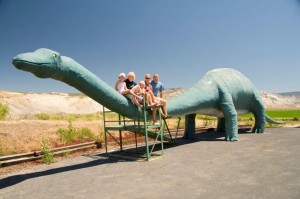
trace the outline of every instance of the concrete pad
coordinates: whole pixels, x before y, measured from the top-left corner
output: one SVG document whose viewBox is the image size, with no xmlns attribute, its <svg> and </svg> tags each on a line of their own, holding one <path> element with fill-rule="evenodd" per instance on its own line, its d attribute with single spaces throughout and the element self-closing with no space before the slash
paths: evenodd
<svg viewBox="0 0 300 199">
<path fill-rule="evenodd" d="M 104 156 L 100 154 L 91 154 L 61 161 L 50 165 L 41 165 L 0 177 L 0 198 L 211 198 L 281 198 L 300 198 L 300 128 L 268 128 L 264 134 L 240 133 L 238 142 L 227 142 L 216 132 L 199 133 L 196 140 L 187 140 L 177 139 L 177 144 L 168 145 L 164 151 L 163 158 L 148 162 L 139 162 Z"/>
</svg>

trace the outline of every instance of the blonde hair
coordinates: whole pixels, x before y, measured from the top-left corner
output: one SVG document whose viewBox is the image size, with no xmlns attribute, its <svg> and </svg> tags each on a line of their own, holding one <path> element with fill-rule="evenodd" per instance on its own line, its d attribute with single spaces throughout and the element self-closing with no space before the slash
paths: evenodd
<svg viewBox="0 0 300 199">
<path fill-rule="evenodd" d="M 127 79 L 129 75 L 130 76 L 133 76 L 134 80 L 135 78 L 135 73 L 133 72 L 129 72 L 127 75 Z"/>
<path fill-rule="evenodd" d="M 143 87 L 145 87 L 145 83 L 142 79 L 138 84 L 139 84 L 139 86 L 143 85 Z"/>
</svg>

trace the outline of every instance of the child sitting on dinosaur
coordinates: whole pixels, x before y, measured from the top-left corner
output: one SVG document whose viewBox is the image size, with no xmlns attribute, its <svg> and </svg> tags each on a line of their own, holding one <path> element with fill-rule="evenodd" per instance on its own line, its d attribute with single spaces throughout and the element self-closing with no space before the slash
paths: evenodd
<svg viewBox="0 0 300 199">
<path fill-rule="evenodd" d="M 135 90 L 127 89 L 125 81 L 126 77 L 125 73 L 120 73 L 118 77 L 118 79 L 115 85 L 115 89 L 121 94 L 127 97 L 132 100 L 132 102 L 136 105 L 141 108 L 144 107 L 138 101 L 137 99 L 140 98 L 134 91 Z"/>
</svg>

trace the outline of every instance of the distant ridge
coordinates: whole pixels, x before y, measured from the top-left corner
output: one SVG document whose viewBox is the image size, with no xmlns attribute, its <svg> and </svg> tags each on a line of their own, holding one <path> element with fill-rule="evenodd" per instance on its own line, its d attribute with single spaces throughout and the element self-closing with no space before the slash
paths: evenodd
<svg viewBox="0 0 300 199">
<path fill-rule="evenodd" d="M 299 97 L 300 99 L 300 91 L 296 91 L 294 92 L 287 92 L 277 93 L 284 96 L 292 96 Z"/>
<path fill-rule="evenodd" d="M 9 106 L 10 114 L 11 117 L 15 117 L 27 115 L 33 115 L 39 113 L 45 113 L 49 114 L 53 113 L 70 114 L 90 114 L 102 111 L 102 105 L 101 105 L 85 95 L 81 93 L 58 93 L 54 92 L 48 93 L 17 92 L 0 90 L 0 103 L 5 104 Z M 261 96 L 266 108 L 300 108 L 300 92 L 272 93 L 260 91 Z M 164 90 L 164 98 L 169 99 L 174 97 L 188 90 L 184 88 L 173 88 Z"/>
</svg>

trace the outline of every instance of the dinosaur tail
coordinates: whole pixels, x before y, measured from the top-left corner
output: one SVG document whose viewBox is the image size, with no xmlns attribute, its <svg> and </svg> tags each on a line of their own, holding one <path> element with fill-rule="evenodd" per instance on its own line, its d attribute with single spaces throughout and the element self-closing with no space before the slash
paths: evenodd
<svg viewBox="0 0 300 199">
<path fill-rule="evenodd" d="M 281 124 L 285 122 L 279 121 L 277 121 L 273 119 L 267 115 L 265 115 L 266 117 L 266 121 L 273 124 Z"/>
</svg>

